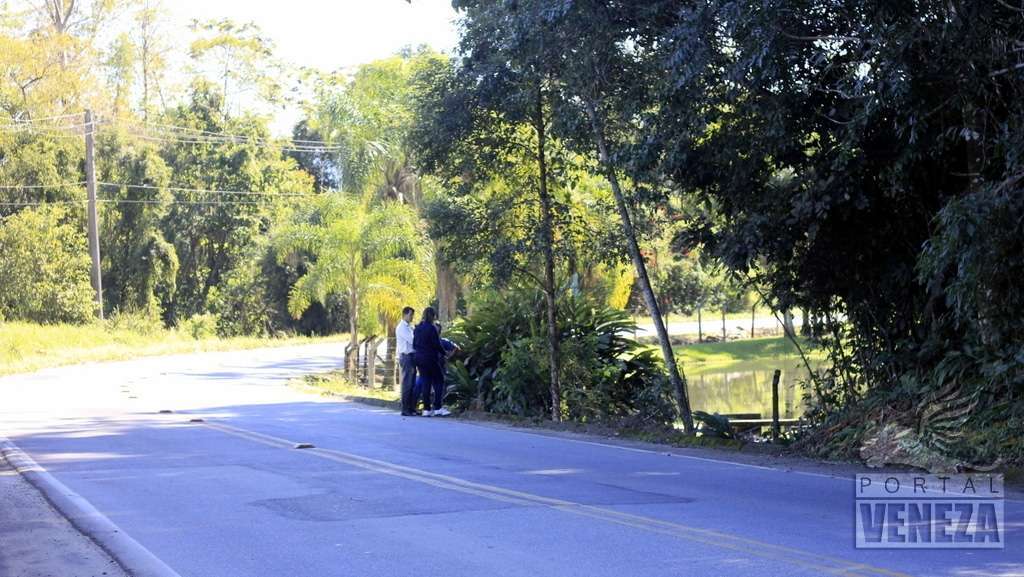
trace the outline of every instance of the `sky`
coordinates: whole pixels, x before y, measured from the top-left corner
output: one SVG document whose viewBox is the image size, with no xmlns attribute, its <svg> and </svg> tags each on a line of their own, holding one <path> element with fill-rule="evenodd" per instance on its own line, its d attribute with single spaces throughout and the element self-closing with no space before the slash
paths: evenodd
<svg viewBox="0 0 1024 577">
<path fill-rule="evenodd" d="M 356 0 L 173 0 L 165 2 L 173 23 L 168 27 L 186 43 L 191 39 L 187 26 L 194 19 L 202 20 L 228 18 L 240 23 L 254 22 L 274 41 L 277 57 L 288 63 L 330 71 L 346 68 L 392 55 L 404 47 L 425 44 L 439 51 L 451 52 L 457 42 L 456 14 L 448 0 Z M 298 116 L 297 109 L 277 113 L 272 127 L 276 133 L 287 133 Z"/>
<path fill-rule="evenodd" d="M 179 28 L 184 30 L 192 19 L 212 19 L 229 18 L 238 22 L 255 22 L 276 44 L 278 56 L 286 61 L 329 71 L 389 56 L 406 46 L 428 45 L 437 50 L 450 51 L 457 41 L 454 11 L 449 0 L 414 0 L 411 4 L 405 0 L 174 0 L 165 4 Z"/>
</svg>

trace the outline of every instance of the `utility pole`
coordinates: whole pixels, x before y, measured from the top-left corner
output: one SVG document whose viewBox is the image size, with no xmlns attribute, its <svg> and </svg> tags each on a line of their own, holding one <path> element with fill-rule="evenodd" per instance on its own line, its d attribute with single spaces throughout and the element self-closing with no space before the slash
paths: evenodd
<svg viewBox="0 0 1024 577">
<path fill-rule="evenodd" d="M 86 110 L 84 114 L 85 126 L 85 161 L 86 183 L 88 198 L 87 220 L 88 224 L 88 240 L 92 265 L 91 279 L 95 294 L 97 318 L 104 320 L 103 306 L 101 269 L 99 244 L 95 172 L 94 159 L 94 133 L 95 127 L 91 110 Z"/>
</svg>

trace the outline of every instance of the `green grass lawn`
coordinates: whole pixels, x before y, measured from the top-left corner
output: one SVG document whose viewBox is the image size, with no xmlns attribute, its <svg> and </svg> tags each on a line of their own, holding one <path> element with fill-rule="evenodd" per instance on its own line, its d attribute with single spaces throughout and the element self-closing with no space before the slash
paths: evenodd
<svg viewBox="0 0 1024 577">
<path fill-rule="evenodd" d="M 172 330 L 155 330 L 139 331 L 126 328 L 115 328 L 97 323 L 84 325 L 43 325 L 19 322 L 0 323 L 0 375 L 34 371 L 43 368 L 87 362 L 130 359 L 135 357 L 209 351 L 218 351 L 304 344 L 333 341 L 344 341 L 347 337 L 343 335 L 321 338 L 297 337 L 267 339 L 250 337 L 194 339 L 189 335 Z"/>
<path fill-rule="evenodd" d="M 797 349 L 786 337 L 769 337 L 714 343 L 705 343 L 682 346 L 675 349 L 678 359 L 685 364 L 706 365 L 722 365 L 766 359 L 774 359 L 799 356 Z M 812 349 L 809 343 L 801 339 L 801 346 L 810 359 L 819 360 L 824 358 L 823 352 Z"/>
<path fill-rule="evenodd" d="M 694 313 L 693 315 L 670 314 L 668 318 L 668 323 L 698 322 L 698 315 Z M 748 309 L 743 311 L 726 314 L 726 321 L 745 321 L 749 324 L 751 317 L 751 311 Z M 701 321 L 704 323 L 721 322 L 721 311 L 704 310 Z M 773 317 L 771 310 L 767 308 L 758 308 L 756 314 L 757 318 Z M 633 320 L 639 324 L 651 323 L 651 318 L 647 315 L 633 315 Z"/>
</svg>

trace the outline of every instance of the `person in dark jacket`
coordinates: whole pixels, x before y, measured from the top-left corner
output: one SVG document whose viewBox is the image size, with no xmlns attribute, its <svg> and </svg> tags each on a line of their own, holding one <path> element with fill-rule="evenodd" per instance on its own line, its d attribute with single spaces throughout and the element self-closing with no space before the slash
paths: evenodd
<svg viewBox="0 0 1024 577">
<path fill-rule="evenodd" d="M 435 324 L 436 318 L 436 311 L 431 307 L 426 307 L 423 312 L 421 322 L 415 326 L 413 339 L 414 361 L 418 372 L 423 378 L 422 390 L 424 407 L 423 416 L 432 416 L 436 412 L 441 412 L 444 393 L 444 379 L 439 359 L 443 358 L 446 352 L 441 342 L 439 330 Z"/>
</svg>

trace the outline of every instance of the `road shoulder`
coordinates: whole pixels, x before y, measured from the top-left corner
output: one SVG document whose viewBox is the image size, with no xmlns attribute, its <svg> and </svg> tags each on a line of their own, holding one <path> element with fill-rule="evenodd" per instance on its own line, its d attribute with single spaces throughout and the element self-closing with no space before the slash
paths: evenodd
<svg viewBox="0 0 1024 577">
<path fill-rule="evenodd" d="M 69 521 L 52 508 L 39 492 L 0 455 L 0 544 L 0 577 L 127 577 L 127 573 L 105 552 L 90 539 L 74 528 Z"/>
</svg>

